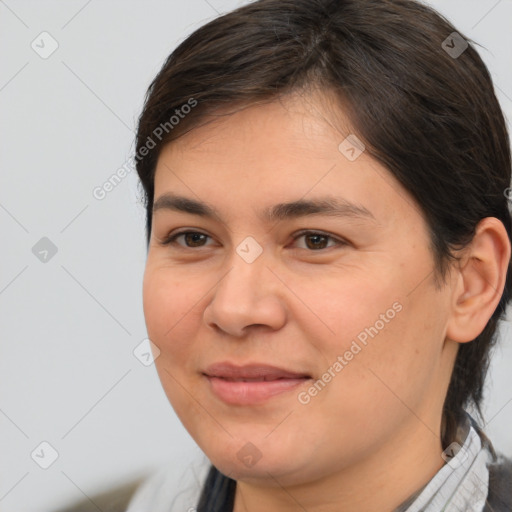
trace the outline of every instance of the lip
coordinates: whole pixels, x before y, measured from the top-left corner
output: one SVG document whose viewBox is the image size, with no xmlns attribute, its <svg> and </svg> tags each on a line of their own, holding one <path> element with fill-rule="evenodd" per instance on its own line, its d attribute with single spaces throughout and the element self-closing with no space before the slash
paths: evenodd
<svg viewBox="0 0 512 512">
<path fill-rule="evenodd" d="M 288 370 L 278 367 L 262 363 L 254 363 L 243 365 L 237 365 L 227 361 L 213 364 L 207 367 L 204 373 L 208 376 L 234 380 L 247 379 L 257 379 L 269 381 L 282 378 L 289 379 L 308 377 L 311 376 L 305 372 Z"/>
<path fill-rule="evenodd" d="M 211 391 L 224 402 L 231 405 L 248 405 L 262 403 L 276 396 L 290 391 L 310 380 L 311 376 L 304 372 L 289 370 L 270 365 L 255 363 L 241 366 L 228 362 L 221 362 L 209 366 L 203 373 L 209 382 Z"/>
</svg>

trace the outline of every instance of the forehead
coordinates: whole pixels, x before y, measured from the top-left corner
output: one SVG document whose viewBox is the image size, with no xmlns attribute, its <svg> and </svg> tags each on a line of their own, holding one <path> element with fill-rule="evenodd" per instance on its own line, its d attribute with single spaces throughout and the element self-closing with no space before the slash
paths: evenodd
<svg viewBox="0 0 512 512">
<path fill-rule="evenodd" d="M 277 96 L 271 99 L 235 104 L 229 107 L 220 107 L 210 114 L 201 117 L 198 121 L 197 126 L 168 145 L 176 150 L 199 153 L 215 151 L 215 146 L 222 140 L 236 141 L 243 140 L 246 145 L 244 149 L 248 152 L 263 140 L 270 150 L 276 151 L 277 149 L 297 151 L 292 142 L 297 141 L 304 150 L 312 149 L 337 151 L 339 142 L 354 131 L 348 118 L 333 92 L 326 89 L 325 91 L 297 92 Z"/>
<path fill-rule="evenodd" d="M 348 121 L 337 113 L 331 116 L 324 99 L 294 97 L 279 101 L 268 102 L 236 109 L 234 113 L 220 115 L 166 145 L 160 153 L 155 174 L 155 210 L 164 203 L 160 196 L 171 192 L 211 207 L 208 213 L 219 213 L 233 204 L 241 214 L 240 207 L 260 212 L 260 217 L 280 214 L 276 205 L 303 200 L 316 200 L 330 198 L 348 206 L 359 207 L 361 213 L 364 209 L 374 217 L 387 218 L 409 215 L 408 208 L 416 209 L 416 204 L 390 172 L 363 149 L 357 137 L 350 130 Z"/>
</svg>

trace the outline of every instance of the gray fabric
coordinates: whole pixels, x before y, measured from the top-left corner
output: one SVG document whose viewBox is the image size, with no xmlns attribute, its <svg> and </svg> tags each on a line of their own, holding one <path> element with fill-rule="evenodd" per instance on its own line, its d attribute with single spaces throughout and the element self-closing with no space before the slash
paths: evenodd
<svg viewBox="0 0 512 512">
<path fill-rule="evenodd" d="M 512 460 L 499 455 L 495 462 L 489 465 L 489 471 L 490 475 L 489 482 L 489 491 L 484 512 L 512 512 Z"/>
</svg>

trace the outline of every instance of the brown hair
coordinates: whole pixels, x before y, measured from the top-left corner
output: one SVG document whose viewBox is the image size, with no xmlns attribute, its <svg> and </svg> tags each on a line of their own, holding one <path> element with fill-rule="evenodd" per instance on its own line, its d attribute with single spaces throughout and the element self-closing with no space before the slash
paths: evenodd
<svg viewBox="0 0 512 512">
<path fill-rule="evenodd" d="M 160 150 L 166 144 L 193 129 L 216 112 L 257 101 L 263 101 L 308 87 L 334 91 L 358 138 L 363 141 L 369 154 L 383 164 L 416 200 L 429 228 L 438 284 L 445 278 L 456 248 L 462 248 L 472 240 L 477 223 L 485 217 L 496 217 L 503 223 L 511 240 L 511 219 L 504 191 L 509 187 L 511 175 L 510 144 L 505 121 L 488 70 L 470 41 L 460 34 L 454 37 L 455 28 L 443 17 L 431 8 L 412 0 L 259 0 L 217 18 L 198 29 L 175 49 L 149 87 L 138 127 L 136 146 L 137 171 L 143 187 L 147 212 L 147 237 L 150 241 L 155 169 Z M 443 410 L 442 447 L 452 442 L 456 426 L 467 406 L 474 405 L 479 413 L 490 350 L 496 340 L 498 322 L 505 311 L 512 285 L 509 261 L 505 288 L 498 306 L 481 334 L 474 341 L 460 345 Z M 459 56 L 448 50 L 465 42 L 469 45 Z"/>
</svg>

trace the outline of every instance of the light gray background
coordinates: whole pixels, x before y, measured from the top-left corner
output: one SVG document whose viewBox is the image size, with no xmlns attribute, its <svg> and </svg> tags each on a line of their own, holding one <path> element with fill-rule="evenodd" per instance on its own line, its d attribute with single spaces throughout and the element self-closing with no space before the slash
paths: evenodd
<svg viewBox="0 0 512 512">
<path fill-rule="evenodd" d="M 115 0 L 32 1 L 0 0 L 0 166 L 0 228 L 2 244 L 0 271 L 0 435 L 0 510 L 7 512 L 47 511 L 61 504 L 87 496 L 175 461 L 177 478 L 199 451 L 174 414 L 160 386 L 154 366 L 144 366 L 132 353 L 146 336 L 141 299 L 141 286 L 145 257 L 144 212 L 140 204 L 134 171 L 102 200 L 93 198 L 93 189 L 106 181 L 133 154 L 135 125 L 147 86 L 175 45 L 204 22 L 243 3 L 232 0 L 127 1 Z M 512 30 L 512 0 L 438 0 L 431 3 L 468 36 L 488 48 L 479 51 L 492 72 L 505 113 L 512 121 Z M 512 417 L 512 346 L 509 322 L 502 325 L 503 340 L 491 367 L 490 398 L 486 404 L 487 431 L 499 450 L 512 456 L 510 428 Z M 48 469 L 42 469 L 30 456 L 43 440 L 51 444 L 60 456 Z M 58 43 L 58 49 L 45 60 L 30 47 L 33 40 L 43 51 L 39 34 L 46 30 Z M 48 237 L 59 251 L 42 263 L 31 250 L 42 237 Z M 50 455 L 39 447 L 40 461 Z M 48 51 L 51 41 L 46 38 L 44 48 Z"/>
</svg>

